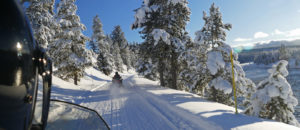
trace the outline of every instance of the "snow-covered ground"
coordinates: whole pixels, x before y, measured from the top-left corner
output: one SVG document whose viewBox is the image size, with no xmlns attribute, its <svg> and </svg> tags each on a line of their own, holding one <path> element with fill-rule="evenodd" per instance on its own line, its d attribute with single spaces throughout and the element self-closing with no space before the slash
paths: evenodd
<svg viewBox="0 0 300 130">
<path fill-rule="evenodd" d="M 90 68 L 85 71 L 85 76 L 81 79 L 80 83 L 77 87 L 70 82 L 63 81 L 54 76 L 53 78 L 52 99 L 58 99 L 82 105 L 95 110 L 100 114 L 112 129 L 128 129 L 132 130 L 149 129 L 203 129 L 207 129 L 211 130 L 216 129 L 270 129 L 274 130 L 277 129 L 286 129 L 290 130 L 299 128 L 279 122 L 252 117 L 247 116 L 243 114 L 234 114 L 234 108 L 218 103 L 207 101 L 196 95 L 186 92 L 179 91 L 167 88 L 159 87 L 157 82 L 148 80 L 140 77 L 135 74 L 122 74 L 124 87 L 122 88 L 111 83 L 111 77 L 106 76 L 93 68 Z M 38 94 L 41 94 L 40 89 Z"/>
</svg>

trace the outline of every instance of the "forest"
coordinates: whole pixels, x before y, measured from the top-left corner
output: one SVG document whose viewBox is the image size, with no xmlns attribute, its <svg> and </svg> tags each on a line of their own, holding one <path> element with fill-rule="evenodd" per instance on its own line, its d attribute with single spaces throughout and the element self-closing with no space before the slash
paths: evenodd
<svg viewBox="0 0 300 130">
<path fill-rule="evenodd" d="M 258 117 L 275 120 L 297 126 L 300 125 L 293 114 L 294 108 L 298 102 L 292 93 L 290 84 L 286 81 L 288 62 L 294 60 L 294 67 L 299 65 L 299 49 L 282 44 L 278 47 L 273 49 L 255 49 L 238 53 L 226 42 L 227 32 L 234 28 L 233 24 L 223 22 L 222 13 L 217 5 L 213 3 L 209 8 L 209 12 L 203 11 L 203 18 L 204 24 L 195 32 L 195 37 L 193 40 L 185 28 L 190 19 L 191 11 L 187 5 L 189 0 L 145 0 L 141 2 L 141 6 L 134 10 L 135 14 L 131 29 L 139 31 L 143 39 L 142 43 L 135 42 L 131 43 L 127 42 L 125 35 L 120 26 L 116 25 L 110 34 L 105 34 L 102 28 L 102 24 L 98 15 L 93 18 L 93 34 L 90 38 L 81 33 L 86 29 L 85 25 L 81 23 L 80 18 L 76 13 L 77 7 L 74 0 L 61 0 L 56 2 L 55 0 L 32 0 L 23 2 L 29 4 L 24 8 L 33 29 L 34 36 L 39 46 L 44 48 L 53 61 L 54 65 L 54 74 L 64 80 L 71 81 L 76 85 L 84 75 L 84 69 L 88 67 L 93 67 L 107 75 L 111 75 L 114 72 L 120 72 L 132 70 L 136 71 L 139 75 L 149 79 L 159 81 L 160 86 L 190 92 L 204 97 L 209 100 L 232 106 L 234 105 L 233 96 L 233 82 L 236 86 L 237 96 L 240 100 L 238 106 L 245 109 L 245 114 Z M 240 63 L 253 62 L 257 64 L 269 64 L 273 63 L 273 67 L 269 70 L 269 76 L 256 85 L 247 77 Z"/>
</svg>

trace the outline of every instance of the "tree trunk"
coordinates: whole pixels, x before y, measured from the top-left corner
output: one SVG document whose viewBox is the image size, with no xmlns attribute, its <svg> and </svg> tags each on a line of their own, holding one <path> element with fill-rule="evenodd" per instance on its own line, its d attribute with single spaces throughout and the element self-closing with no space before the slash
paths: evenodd
<svg viewBox="0 0 300 130">
<path fill-rule="evenodd" d="M 177 77 L 178 79 L 177 72 L 178 71 L 177 68 L 178 68 L 177 65 L 178 65 L 177 62 L 177 56 L 176 51 L 175 53 L 173 49 L 172 53 L 171 64 L 171 68 L 172 82 L 172 87 L 173 89 L 177 89 Z"/>
<path fill-rule="evenodd" d="M 74 75 L 74 84 L 77 85 L 78 85 L 78 81 L 77 83 L 78 79 L 78 76 L 76 72 Z"/>
<path fill-rule="evenodd" d="M 159 66 L 158 64 L 159 68 L 160 80 L 160 84 L 161 86 L 165 86 L 164 76 L 164 72 L 165 66 L 162 60 L 164 59 L 160 58 L 159 61 Z"/>
</svg>

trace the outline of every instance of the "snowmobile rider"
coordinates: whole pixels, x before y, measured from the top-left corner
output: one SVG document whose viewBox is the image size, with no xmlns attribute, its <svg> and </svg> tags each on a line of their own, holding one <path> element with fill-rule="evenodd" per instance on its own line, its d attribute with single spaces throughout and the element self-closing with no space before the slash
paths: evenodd
<svg viewBox="0 0 300 130">
<path fill-rule="evenodd" d="M 28 21 L 18 0 L 1 0 L 0 5 L 0 13 L 1 17 L 0 24 L 0 73 L 0 129 L 14 130 L 31 129 L 44 129 L 45 127 L 48 116 L 50 96 L 51 76 L 52 71 L 51 60 L 46 55 L 44 50 L 38 47 L 35 41 Z M 34 117 L 34 113 L 37 95 L 38 83 L 38 73 L 43 77 L 43 94 L 42 115 L 41 124 L 36 125 L 32 125 L 32 121 Z"/>
<path fill-rule="evenodd" d="M 121 76 L 117 73 L 119 72 L 115 72 L 115 74 L 113 78 L 114 79 L 120 80 L 121 78 Z"/>
<path fill-rule="evenodd" d="M 116 72 L 114 77 L 112 78 L 114 79 L 116 79 L 119 80 L 123 78 L 118 74 L 120 73 Z"/>
</svg>

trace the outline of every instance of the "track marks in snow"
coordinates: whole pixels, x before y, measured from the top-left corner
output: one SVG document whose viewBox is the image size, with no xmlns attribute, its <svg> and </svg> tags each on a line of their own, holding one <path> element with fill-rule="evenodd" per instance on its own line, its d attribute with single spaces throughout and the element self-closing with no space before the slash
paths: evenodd
<svg viewBox="0 0 300 130">
<path fill-rule="evenodd" d="M 211 129 L 209 130 L 218 129 L 222 129 L 216 125 L 215 124 L 215 123 L 207 121 L 206 121 L 203 119 L 180 108 L 170 104 L 166 101 L 162 99 L 156 95 L 150 93 L 137 87 L 137 93 L 139 93 L 145 95 L 145 99 L 156 109 L 165 117 L 171 122 L 178 127 L 176 128 L 179 129 Z"/>
<path fill-rule="evenodd" d="M 212 124 L 212 123 L 205 121 L 199 117 L 185 111 L 180 108 L 173 105 L 151 93 L 139 88 L 143 86 L 136 86 L 132 80 L 133 76 L 129 76 L 128 78 L 124 80 L 124 86 L 125 87 L 121 88 L 110 83 L 91 92 L 92 98 L 96 98 L 100 97 L 107 96 L 107 98 L 99 99 L 89 103 L 83 103 L 84 105 L 96 110 L 105 120 L 111 128 L 112 130 L 127 129 L 135 130 L 146 129 L 162 129 L 166 130 L 183 129 L 220 129 Z"/>
</svg>

